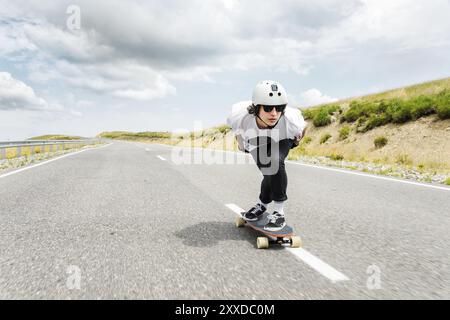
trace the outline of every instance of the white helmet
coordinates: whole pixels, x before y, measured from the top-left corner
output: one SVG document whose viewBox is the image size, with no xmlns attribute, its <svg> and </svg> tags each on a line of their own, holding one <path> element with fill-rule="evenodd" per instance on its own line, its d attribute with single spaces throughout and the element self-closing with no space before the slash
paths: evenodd
<svg viewBox="0 0 450 320">
<path fill-rule="evenodd" d="M 267 105 L 271 106 L 280 105 L 287 105 L 288 103 L 287 93 L 286 92 L 282 85 L 275 81 L 265 80 L 267 81 L 262 81 L 257 84 L 253 91 L 252 102 L 254 106 L 261 105 Z"/>
</svg>

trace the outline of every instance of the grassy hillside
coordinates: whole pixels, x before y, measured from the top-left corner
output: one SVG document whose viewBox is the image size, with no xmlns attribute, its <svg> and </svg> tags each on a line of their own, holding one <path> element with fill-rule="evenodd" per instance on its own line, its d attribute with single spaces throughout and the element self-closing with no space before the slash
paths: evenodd
<svg viewBox="0 0 450 320">
<path fill-rule="evenodd" d="M 450 119 L 450 77 L 449 79 L 439 80 L 409 87 L 357 98 L 344 100 L 335 103 L 322 105 L 315 107 L 302 110 L 305 119 L 310 119 L 315 127 L 327 126 L 337 119 L 341 123 L 356 124 L 355 130 L 358 132 L 366 132 L 376 127 L 392 123 L 400 124 L 416 120 L 423 117 L 435 114 L 441 120 Z"/>
<path fill-rule="evenodd" d="M 312 155 L 324 155 L 334 159 L 343 159 L 353 161 L 372 161 L 382 163 L 394 163 L 433 169 L 450 169 L 450 78 L 434 81 L 351 99 L 347 99 L 302 110 L 304 116 L 310 124 L 306 138 L 302 141 L 301 146 L 291 153 L 290 157 L 294 159 L 303 154 Z"/>
</svg>

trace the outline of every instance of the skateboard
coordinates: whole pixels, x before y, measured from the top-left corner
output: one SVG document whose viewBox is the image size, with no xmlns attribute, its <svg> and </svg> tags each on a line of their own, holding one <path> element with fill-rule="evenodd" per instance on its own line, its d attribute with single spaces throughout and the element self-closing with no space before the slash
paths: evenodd
<svg viewBox="0 0 450 320">
<path fill-rule="evenodd" d="M 286 224 L 281 230 L 277 231 L 268 231 L 264 229 L 264 225 L 268 222 L 267 215 L 268 217 L 269 213 L 265 212 L 260 219 L 256 221 L 247 221 L 242 218 L 245 212 L 241 212 L 241 216 L 236 218 L 235 223 L 237 228 L 247 225 L 253 229 L 265 235 L 264 237 L 257 237 L 257 249 L 265 249 L 269 248 L 269 244 L 289 245 L 293 248 L 298 248 L 302 246 L 302 239 L 298 236 L 294 236 L 293 228 Z"/>
</svg>

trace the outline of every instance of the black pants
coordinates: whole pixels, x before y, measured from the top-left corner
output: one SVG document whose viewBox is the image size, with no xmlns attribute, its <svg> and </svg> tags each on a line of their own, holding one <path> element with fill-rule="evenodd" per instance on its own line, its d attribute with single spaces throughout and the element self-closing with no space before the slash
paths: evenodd
<svg viewBox="0 0 450 320">
<path fill-rule="evenodd" d="M 285 168 L 285 159 L 294 144 L 294 140 L 290 139 L 286 139 L 276 142 L 266 137 L 257 137 L 252 145 L 257 146 L 252 152 L 250 152 L 258 167 L 262 173 L 263 177 L 259 199 L 264 203 L 269 203 L 273 201 L 283 201 L 287 200 L 287 196 L 286 192 L 288 183 L 287 174 Z"/>
</svg>

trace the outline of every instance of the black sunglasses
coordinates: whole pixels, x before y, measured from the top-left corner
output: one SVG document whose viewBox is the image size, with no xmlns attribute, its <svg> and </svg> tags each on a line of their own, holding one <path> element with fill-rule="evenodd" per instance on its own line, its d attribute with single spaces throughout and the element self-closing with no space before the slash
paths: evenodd
<svg viewBox="0 0 450 320">
<path fill-rule="evenodd" d="M 284 111 L 286 107 L 285 105 L 271 106 L 264 105 L 262 106 L 264 110 L 264 111 L 268 113 L 272 111 L 273 109 L 274 108 L 275 108 L 277 112 L 282 112 Z"/>
</svg>

